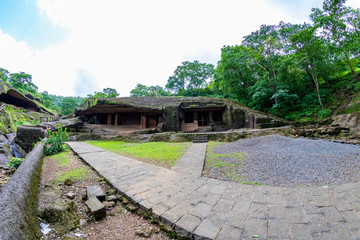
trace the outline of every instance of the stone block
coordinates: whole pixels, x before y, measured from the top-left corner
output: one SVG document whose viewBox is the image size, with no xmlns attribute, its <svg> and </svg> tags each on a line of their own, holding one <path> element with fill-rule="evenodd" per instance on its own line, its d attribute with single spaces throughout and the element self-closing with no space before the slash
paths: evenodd
<svg viewBox="0 0 360 240">
<path fill-rule="evenodd" d="M 105 217 L 106 217 L 106 215 L 105 206 L 99 201 L 97 197 L 93 196 L 91 196 L 85 203 L 89 209 L 95 220 L 97 221 Z"/>
<path fill-rule="evenodd" d="M 98 198 L 101 201 L 105 200 L 105 195 L 104 191 L 99 187 L 101 186 L 95 185 L 91 186 L 88 186 L 87 189 L 87 193 L 89 200 L 90 198 L 90 197 L 94 196 Z"/>
</svg>

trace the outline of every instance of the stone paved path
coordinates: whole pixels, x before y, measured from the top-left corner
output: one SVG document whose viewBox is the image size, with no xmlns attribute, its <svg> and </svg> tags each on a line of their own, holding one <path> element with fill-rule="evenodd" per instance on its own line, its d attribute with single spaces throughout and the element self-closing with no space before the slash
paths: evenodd
<svg viewBox="0 0 360 240">
<path fill-rule="evenodd" d="M 121 192 L 125 194 L 145 210 L 151 210 L 154 216 L 159 218 L 166 224 L 173 227 L 182 236 L 195 239 L 254 239 L 254 235 L 258 235 L 262 239 L 342 239 L 360 239 L 360 183 L 352 183 L 327 187 L 279 187 L 246 185 L 201 177 L 200 174 L 203 163 L 199 163 L 198 159 L 204 159 L 206 144 L 193 144 L 178 163 L 170 170 L 148 164 L 112 153 L 82 142 L 68 142 L 69 146 L 85 161 L 95 169 Z M 197 159 L 193 164 L 192 159 Z"/>
</svg>

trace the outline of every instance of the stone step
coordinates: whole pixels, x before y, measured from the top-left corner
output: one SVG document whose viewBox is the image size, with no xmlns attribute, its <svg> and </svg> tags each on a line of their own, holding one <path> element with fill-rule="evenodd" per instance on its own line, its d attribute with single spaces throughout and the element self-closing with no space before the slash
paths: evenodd
<svg viewBox="0 0 360 240">
<path fill-rule="evenodd" d="M 206 135 L 195 135 L 193 138 L 193 143 L 207 143 L 208 141 L 208 136 Z"/>
</svg>

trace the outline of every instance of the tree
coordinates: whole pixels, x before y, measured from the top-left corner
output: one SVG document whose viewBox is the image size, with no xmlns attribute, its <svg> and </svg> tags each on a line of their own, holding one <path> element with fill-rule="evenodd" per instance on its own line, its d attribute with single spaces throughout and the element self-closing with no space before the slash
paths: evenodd
<svg viewBox="0 0 360 240">
<path fill-rule="evenodd" d="M 63 115 L 67 115 L 73 112 L 79 105 L 77 101 L 74 97 L 64 97 L 61 104 L 61 114 Z"/>
<path fill-rule="evenodd" d="M 116 97 L 120 95 L 116 90 L 117 89 L 109 88 L 104 88 L 102 92 L 95 92 L 94 95 L 88 94 L 88 97 L 105 98 L 111 98 Z"/>
<path fill-rule="evenodd" d="M 323 10 L 316 8 L 312 9 L 311 19 L 314 23 L 315 27 L 320 30 L 321 37 L 329 42 L 332 47 L 334 52 L 343 54 L 345 61 L 354 77 L 356 74 L 353 64 L 351 60 L 359 50 L 360 45 L 359 40 L 359 36 L 358 25 L 359 27 L 358 11 L 353 11 L 350 7 L 346 7 L 345 4 L 346 0 L 324 0 L 323 5 Z"/>
<path fill-rule="evenodd" d="M 328 49 L 326 47 L 326 42 L 321 38 L 315 35 L 316 28 L 305 24 L 302 30 L 292 35 L 290 39 L 293 44 L 292 48 L 296 50 L 293 58 L 306 73 L 313 82 L 315 86 L 317 95 L 320 106 L 322 110 L 324 109 L 323 104 L 321 98 L 320 89 L 320 85 L 324 83 L 326 77 L 331 71 L 331 67 L 328 60 L 330 57 L 328 53 Z"/>
<path fill-rule="evenodd" d="M 166 88 L 176 94 L 180 93 L 186 90 L 198 90 L 203 87 L 207 87 L 207 81 L 212 79 L 215 71 L 212 64 L 201 63 L 198 61 L 191 62 L 187 61 L 183 61 L 182 65 L 178 66 L 174 72 L 173 76 L 169 77 L 168 81 L 166 85 Z"/>
<path fill-rule="evenodd" d="M 19 72 L 21 73 L 11 73 L 9 76 L 9 83 L 15 88 L 19 90 L 23 90 L 27 91 L 31 93 L 36 93 L 38 88 L 33 82 L 32 84 L 32 76 L 23 72 Z"/>
<path fill-rule="evenodd" d="M 244 46 L 224 46 L 221 51 L 221 59 L 218 63 L 217 67 L 215 71 L 214 79 L 214 86 L 223 93 L 241 101 L 246 103 L 248 101 L 249 93 L 249 89 L 254 83 L 253 73 L 249 65 L 250 59 L 248 54 L 250 50 Z"/>
<path fill-rule="evenodd" d="M 0 79 L 6 82 L 8 81 L 9 75 L 9 71 L 5 70 L 7 69 L 0 68 Z"/>
<path fill-rule="evenodd" d="M 268 25 L 262 25 L 258 31 L 254 32 L 247 36 L 245 36 L 242 45 L 249 49 L 249 56 L 252 62 L 251 63 L 254 67 L 253 71 L 255 71 L 257 81 L 266 81 L 267 84 L 262 86 L 270 88 L 272 92 L 272 98 L 277 109 L 279 115 L 282 115 L 281 110 L 281 106 L 278 101 L 277 93 L 278 89 L 277 89 L 280 78 L 280 74 L 281 68 L 285 67 L 282 63 L 282 59 L 284 55 L 283 46 L 284 42 L 278 30 L 280 26 Z M 253 101 L 257 101 L 254 98 Z"/>
<path fill-rule="evenodd" d="M 154 86 L 148 86 L 140 84 L 137 84 L 135 88 L 132 91 L 131 89 L 130 95 L 133 97 L 137 97 L 150 96 L 154 97 L 165 96 L 170 96 L 171 94 L 158 85 Z"/>
</svg>

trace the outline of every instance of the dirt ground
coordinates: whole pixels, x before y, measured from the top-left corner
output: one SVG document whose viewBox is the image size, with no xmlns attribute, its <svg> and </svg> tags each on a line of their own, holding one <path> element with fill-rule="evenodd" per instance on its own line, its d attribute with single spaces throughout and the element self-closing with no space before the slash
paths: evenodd
<svg viewBox="0 0 360 240">
<path fill-rule="evenodd" d="M 111 191 L 111 187 L 101 178 L 97 174 L 97 173 L 84 163 L 70 151 L 68 155 L 69 161 L 66 166 L 62 166 L 54 159 L 47 157 L 45 158 L 42 172 L 38 206 L 39 211 L 43 211 L 47 205 L 58 198 L 66 198 L 68 193 L 71 192 L 75 194 L 74 202 L 76 214 L 80 220 L 80 225 L 75 229 L 64 234 L 60 234 L 53 231 L 45 235 L 43 234 L 42 239 L 88 239 L 92 240 L 107 239 L 122 239 L 126 240 L 141 239 L 151 239 L 166 240 L 171 239 L 166 233 L 161 231 L 159 226 L 150 223 L 140 215 L 133 212 L 129 211 L 125 204 L 120 201 L 116 201 L 114 207 L 110 207 L 106 209 L 107 217 L 99 221 L 94 221 L 84 202 L 84 196 L 86 193 L 86 187 L 92 185 L 100 185 L 104 192 Z M 60 183 L 56 180 L 61 173 L 67 172 L 76 168 L 82 168 L 87 170 L 87 177 L 81 180 L 74 180 L 71 187 Z"/>
</svg>

